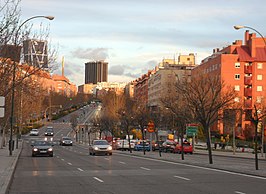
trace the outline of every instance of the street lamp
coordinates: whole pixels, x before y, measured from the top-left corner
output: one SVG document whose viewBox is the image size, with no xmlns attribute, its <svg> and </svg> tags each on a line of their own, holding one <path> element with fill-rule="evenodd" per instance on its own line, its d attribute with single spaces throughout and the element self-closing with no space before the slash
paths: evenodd
<svg viewBox="0 0 266 194">
<path fill-rule="evenodd" d="M 244 28 L 253 30 L 254 31 L 260 35 L 264 42 L 264 43 L 266 47 L 266 41 L 262 34 L 260 32 L 253 28 L 248 26 L 239 25 L 235 25 L 234 28 L 235 29 L 237 30 L 242 29 Z"/>
<path fill-rule="evenodd" d="M 258 169 L 258 159 L 257 144 L 258 139 L 257 134 L 258 136 L 257 132 L 258 128 L 257 130 L 258 124 L 258 113 L 255 105 L 254 104 L 255 112 L 255 121 L 254 119 L 255 123 L 255 166 L 257 171 Z M 259 34 L 261 38 L 262 38 L 264 42 L 264 46 L 266 46 L 266 41 L 262 34 L 260 32 L 253 28 L 248 26 L 239 25 L 235 25 L 234 28 L 237 30 L 245 28 L 250 29 L 254 31 L 258 34 Z M 262 145 L 264 140 L 262 138 Z M 264 152 L 263 148 L 262 147 L 262 152 Z M 261 146 L 264 147 L 264 145 Z"/>
<path fill-rule="evenodd" d="M 16 67 L 16 63 L 14 60 L 13 64 L 12 79 L 11 104 L 11 110 L 10 127 L 10 132 L 9 149 L 9 153 L 10 157 L 12 155 L 13 147 L 13 132 L 14 113 L 14 101 L 15 85 Z M 24 24 L 33 19 L 38 18 L 45 18 L 51 20 L 55 19 L 54 18 L 53 16 L 35 16 L 28 18 L 28 19 L 21 23 L 17 30 L 15 34 L 15 38 L 14 43 L 15 49 L 16 49 L 18 45 L 17 46 L 18 35 L 21 28 Z"/>
</svg>

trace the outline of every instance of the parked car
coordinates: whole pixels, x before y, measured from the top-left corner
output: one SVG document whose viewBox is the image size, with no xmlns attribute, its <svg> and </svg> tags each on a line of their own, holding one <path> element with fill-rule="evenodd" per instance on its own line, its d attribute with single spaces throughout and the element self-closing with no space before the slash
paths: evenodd
<svg viewBox="0 0 266 194">
<path fill-rule="evenodd" d="M 134 148 L 135 151 L 143 151 L 145 148 L 145 151 L 150 151 L 150 144 L 149 144 L 146 142 L 145 141 L 143 146 L 143 142 L 140 143 L 135 145 Z"/>
<path fill-rule="evenodd" d="M 112 146 L 105 140 L 94 140 L 92 144 L 89 147 L 89 154 L 92 155 L 101 154 L 108 155 L 106 154 L 111 155 L 112 155 Z"/>
<path fill-rule="evenodd" d="M 53 136 L 54 134 L 54 132 L 53 127 L 49 126 L 46 128 L 45 135 L 46 136 Z"/>
<path fill-rule="evenodd" d="M 32 145 L 32 157 L 37 156 L 44 155 L 48 156 L 53 157 L 53 146 L 50 142 L 42 140 L 36 140 L 38 141 L 34 141 L 34 143 Z"/>
<path fill-rule="evenodd" d="M 152 141 L 152 151 L 159 150 L 160 142 L 158 141 Z M 161 144 L 162 144 L 162 143 L 161 142 Z"/>
<path fill-rule="evenodd" d="M 167 141 L 163 142 L 162 146 L 162 150 L 165 152 L 173 152 L 176 146 L 176 142 L 172 140 L 165 140 Z"/>
<path fill-rule="evenodd" d="M 71 138 L 66 136 L 67 137 L 61 137 L 59 145 L 63 145 L 61 146 L 67 145 L 72 146 L 73 144 L 73 142 Z"/>
<path fill-rule="evenodd" d="M 114 145 L 114 149 L 119 150 L 129 150 L 129 144 L 128 140 L 124 139 L 122 140 L 116 140 L 115 144 Z M 134 147 L 131 147 L 132 150 Z"/>
<path fill-rule="evenodd" d="M 38 129 L 32 129 L 30 132 L 30 136 L 38 136 L 39 134 L 39 133 Z"/>
<path fill-rule="evenodd" d="M 184 142 L 183 145 L 183 151 L 185 154 L 188 153 L 193 154 L 193 146 L 188 142 Z M 182 146 L 181 144 L 177 144 L 174 150 L 174 153 L 179 153 L 179 155 L 182 151 Z"/>
</svg>

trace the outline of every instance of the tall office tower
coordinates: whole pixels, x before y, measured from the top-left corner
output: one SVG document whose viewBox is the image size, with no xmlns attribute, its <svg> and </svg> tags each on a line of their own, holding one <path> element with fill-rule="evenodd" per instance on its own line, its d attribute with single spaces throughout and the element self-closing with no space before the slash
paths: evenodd
<svg viewBox="0 0 266 194">
<path fill-rule="evenodd" d="M 97 82 L 107 82 L 108 70 L 108 63 L 101 60 L 102 61 L 97 61 L 89 62 L 85 63 L 85 84 L 94 83 L 92 84 L 97 84 Z"/>
<path fill-rule="evenodd" d="M 23 50 L 24 62 L 25 62 L 29 65 L 38 67 L 47 68 L 48 68 L 48 56 L 47 45 L 47 41 L 38 40 L 34 39 L 30 39 L 23 41 Z"/>
</svg>

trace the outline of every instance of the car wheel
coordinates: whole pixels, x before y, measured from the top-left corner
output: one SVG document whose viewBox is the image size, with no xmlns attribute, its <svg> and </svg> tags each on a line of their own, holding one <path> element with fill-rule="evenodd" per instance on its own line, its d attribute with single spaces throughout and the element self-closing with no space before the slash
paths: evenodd
<svg viewBox="0 0 266 194">
<path fill-rule="evenodd" d="M 50 157 L 53 157 L 53 154 L 50 154 Z"/>
<path fill-rule="evenodd" d="M 112 155 L 112 153 L 109 153 L 109 155 Z"/>
<path fill-rule="evenodd" d="M 192 155 L 193 153 L 194 152 L 189 153 Z"/>
<path fill-rule="evenodd" d="M 35 157 L 34 153 L 33 155 L 32 153 L 32 157 Z"/>
</svg>

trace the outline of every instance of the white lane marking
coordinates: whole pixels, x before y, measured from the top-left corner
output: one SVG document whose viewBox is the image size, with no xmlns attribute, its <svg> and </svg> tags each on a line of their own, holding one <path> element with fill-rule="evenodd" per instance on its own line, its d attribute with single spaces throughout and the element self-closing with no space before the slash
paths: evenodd
<svg viewBox="0 0 266 194">
<path fill-rule="evenodd" d="M 189 164 L 185 164 L 173 162 L 167 161 L 156 159 L 151 158 L 147 158 L 136 156 L 128 156 L 130 157 L 142 159 L 147 160 L 160 162 L 165 163 L 177 165 L 182 166 L 191 167 L 201 169 L 212 171 L 224 173 L 235 175 L 247 177 L 252 178 L 264 180 L 266 180 L 266 177 L 262 177 L 253 175 L 250 175 L 242 173 L 233 172 L 225 170 L 216 169 L 205 167 L 197 166 Z M 123 155 L 122 153 L 121 155 Z"/>
<path fill-rule="evenodd" d="M 93 177 L 94 179 L 100 182 L 104 182 L 104 181 L 96 177 Z"/>
<path fill-rule="evenodd" d="M 140 167 L 141 169 L 146 170 L 151 170 L 151 169 L 143 167 Z"/>
<path fill-rule="evenodd" d="M 119 161 L 120 164 L 127 164 L 125 162 Z"/>
<path fill-rule="evenodd" d="M 80 168 L 76 168 L 80 171 L 84 171 L 84 170 Z"/>
<path fill-rule="evenodd" d="M 61 160 L 64 161 L 63 157 Z"/>
<path fill-rule="evenodd" d="M 72 163 L 68 162 L 69 165 L 72 165 Z"/>
<path fill-rule="evenodd" d="M 240 194 L 246 194 L 246 193 L 238 191 L 235 191 L 235 193 Z"/>
<path fill-rule="evenodd" d="M 108 158 L 103 158 L 106 160 L 111 160 Z"/>
<path fill-rule="evenodd" d="M 189 181 L 190 179 L 184 177 L 178 176 L 174 176 L 174 177 L 185 180 Z"/>
</svg>

